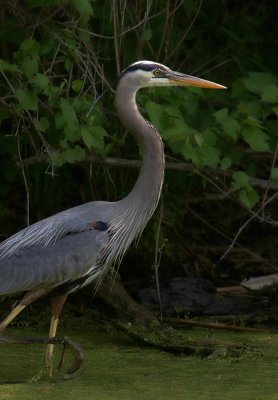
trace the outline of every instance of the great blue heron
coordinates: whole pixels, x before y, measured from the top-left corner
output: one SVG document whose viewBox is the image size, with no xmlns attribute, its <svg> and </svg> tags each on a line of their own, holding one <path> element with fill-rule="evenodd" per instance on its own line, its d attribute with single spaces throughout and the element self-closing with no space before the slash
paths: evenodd
<svg viewBox="0 0 278 400">
<path fill-rule="evenodd" d="M 115 97 L 115 105 L 120 119 L 125 128 L 132 134 L 139 144 L 142 154 L 142 164 L 138 178 L 131 192 L 124 198 L 116 202 L 98 201 L 86 203 L 51 216 L 26 228 L 4 241 L 0 246 L 0 296 L 17 292 L 26 292 L 21 300 L 0 324 L 0 332 L 4 330 L 23 309 L 35 300 L 46 294 L 52 294 L 51 319 L 48 343 L 45 358 L 46 365 L 51 376 L 51 362 L 59 315 L 69 293 L 73 292 L 96 280 L 100 280 L 113 264 L 121 259 L 131 243 L 142 232 L 155 210 L 160 196 L 164 174 L 164 156 L 162 140 L 156 128 L 139 113 L 135 98 L 138 90 L 145 87 L 166 86 L 196 86 L 205 88 L 222 89 L 226 87 L 212 82 L 173 71 L 164 65 L 149 61 L 140 61 L 132 64 L 123 71 L 118 80 Z M 7 337 L 2 335 L 0 341 L 4 342 L 8 341 Z"/>
</svg>

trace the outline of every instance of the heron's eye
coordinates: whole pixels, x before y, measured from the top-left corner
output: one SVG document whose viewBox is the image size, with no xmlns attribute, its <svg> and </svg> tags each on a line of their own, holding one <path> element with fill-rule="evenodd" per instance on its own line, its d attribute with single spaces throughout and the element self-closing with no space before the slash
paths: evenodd
<svg viewBox="0 0 278 400">
<path fill-rule="evenodd" d="M 157 76 L 161 75 L 161 70 L 157 69 L 153 71 L 153 75 L 157 77 Z"/>
</svg>

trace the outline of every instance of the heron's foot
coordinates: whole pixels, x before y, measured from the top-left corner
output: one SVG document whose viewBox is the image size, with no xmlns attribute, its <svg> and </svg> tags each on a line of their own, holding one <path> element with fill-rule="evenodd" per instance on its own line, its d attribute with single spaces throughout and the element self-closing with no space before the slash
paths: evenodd
<svg viewBox="0 0 278 400">
<path fill-rule="evenodd" d="M 62 338 L 56 337 L 48 338 L 26 337 L 14 337 L 6 336 L 0 333 L 0 344 L 39 344 L 56 345 L 60 344 L 64 345 L 58 369 L 62 372 L 64 379 L 72 379 L 77 376 L 81 371 L 84 364 L 84 354 L 82 349 L 80 345 L 72 340 L 68 338 Z M 71 366 L 65 370 L 62 368 L 64 364 L 65 358 L 65 352 L 68 347 L 74 355 L 74 359 Z M 45 359 L 45 363 L 47 374 L 51 379 L 53 374 L 52 357 L 52 352 L 49 352 Z"/>
<path fill-rule="evenodd" d="M 72 340 L 68 338 L 64 338 L 64 346 L 59 364 L 58 369 L 62 372 L 65 379 L 72 379 L 79 375 L 79 374 L 82 370 L 84 366 L 84 354 L 82 349 L 80 345 Z M 71 350 L 74 355 L 74 360 L 71 366 L 67 369 L 63 371 L 63 367 L 65 360 L 65 353 L 68 347 Z"/>
<path fill-rule="evenodd" d="M 58 370 L 63 374 L 64 379 L 72 379 L 80 373 L 82 368 L 84 364 L 84 354 L 82 349 L 80 345 L 72 340 L 68 338 L 51 337 L 47 339 L 47 344 L 48 344 L 46 353 L 45 358 L 45 369 L 47 374 L 49 378 L 53 378 L 53 365 L 52 361 L 53 351 L 54 345 L 61 344 L 63 345 L 63 348 L 60 361 L 58 366 Z M 68 348 L 73 354 L 74 358 L 70 367 L 66 369 L 63 368 L 65 361 L 65 353 Z"/>
</svg>

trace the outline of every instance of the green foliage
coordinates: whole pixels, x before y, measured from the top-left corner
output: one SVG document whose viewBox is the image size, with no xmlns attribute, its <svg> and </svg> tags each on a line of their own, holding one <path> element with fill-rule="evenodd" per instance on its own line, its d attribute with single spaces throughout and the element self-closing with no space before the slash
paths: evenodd
<svg viewBox="0 0 278 400">
<path fill-rule="evenodd" d="M 238 189 L 240 189 L 239 192 L 239 196 L 241 201 L 247 208 L 251 208 L 255 205 L 256 205 L 259 200 L 259 198 L 257 192 L 253 189 L 249 183 L 249 178 L 247 174 L 242 171 L 238 171 L 233 174 L 233 186 Z"/>
<path fill-rule="evenodd" d="M 153 123 L 161 132 L 162 136 L 174 154 L 178 155 L 200 167 L 206 167 L 235 170 L 239 168 L 246 171 L 233 174 L 233 186 L 239 189 L 238 193 L 240 201 L 248 208 L 254 207 L 259 201 L 259 192 L 251 186 L 249 176 L 250 170 L 255 177 L 258 172 L 250 156 L 255 152 L 274 152 L 277 138 L 277 123 L 269 124 L 271 117 L 276 109 L 272 106 L 278 102 L 277 95 L 278 88 L 276 79 L 271 73 L 257 72 L 250 72 L 246 78 L 237 80 L 227 92 L 222 94 L 216 93 L 207 95 L 205 91 L 187 91 L 182 94 L 177 94 L 177 89 L 166 91 L 157 91 L 155 101 L 146 101 L 146 112 Z M 233 104 L 220 109 L 213 105 L 217 98 L 221 97 L 224 102 Z M 191 104 L 188 113 L 187 104 Z M 242 173 L 245 177 L 244 184 L 242 178 Z"/>
<path fill-rule="evenodd" d="M 45 63 L 43 46 L 34 39 L 25 39 L 14 55 L 14 64 L 10 63 L 4 60 L 0 60 L 0 69 L 5 79 L 9 84 L 6 88 L 6 95 L 14 98 L 7 109 L 11 117 L 15 111 L 19 120 L 23 117 L 25 111 L 37 111 L 36 117 L 32 118 L 31 114 L 27 114 L 30 118 L 28 128 L 33 131 L 32 140 L 34 144 L 39 142 L 45 133 L 45 144 L 47 136 L 52 137 L 54 129 L 56 137 L 46 148 L 49 153 L 55 144 L 60 143 L 60 148 L 56 148 L 56 163 L 60 165 L 64 162 L 72 163 L 84 159 L 86 153 L 85 149 L 75 144 L 83 142 L 91 151 L 92 147 L 97 151 L 105 155 L 105 147 L 104 138 L 106 130 L 98 125 L 94 126 L 85 117 L 91 100 L 90 96 L 78 100 L 85 81 L 74 79 L 71 84 L 72 93 L 68 88 L 64 79 L 57 85 L 53 76 L 55 71 L 47 75 L 40 67 Z M 48 49 L 50 53 L 54 52 L 56 45 L 53 41 L 53 47 Z M 36 131 L 41 135 L 36 138 Z M 24 142 L 24 134 L 21 138 Z M 56 141 L 60 136 L 60 142 Z"/>
</svg>

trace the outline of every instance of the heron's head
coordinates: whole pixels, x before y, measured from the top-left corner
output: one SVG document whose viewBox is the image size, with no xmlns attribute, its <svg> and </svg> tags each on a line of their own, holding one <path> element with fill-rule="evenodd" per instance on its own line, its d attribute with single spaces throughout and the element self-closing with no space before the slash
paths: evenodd
<svg viewBox="0 0 278 400">
<path fill-rule="evenodd" d="M 132 64 L 122 72 L 119 78 L 119 83 L 123 82 L 134 90 L 144 87 L 167 86 L 191 86 L 215 89 L 225 89 L 226 87 L 210 81 L 173 71 L 169 68 L 159 63 L 148 61 L 139 61 Z"/>
</svg>

